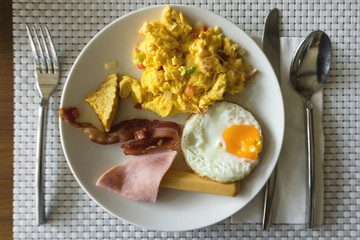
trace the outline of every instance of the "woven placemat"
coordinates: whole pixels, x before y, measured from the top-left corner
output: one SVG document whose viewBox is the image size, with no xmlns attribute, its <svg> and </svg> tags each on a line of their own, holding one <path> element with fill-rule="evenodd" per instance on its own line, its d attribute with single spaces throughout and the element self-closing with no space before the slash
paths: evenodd
<svg viewBox="0 0 360 240">
<path fill-rule="evenodd" d="M 287 237 L 296 238 L 312 237 L 326 239 L 331 237 L 348 238 L 355 238 L 360 235 L 358 225 L 360 221 L 360 193 L 359 189 L 360 175 L 358 156 L 360 156 L 360 140 L 358 119 L 360 111 L 360 87 L 356 77 L 360 75 L 359 65 L 360 53 L 358 49 L 360 42 L 360 3 L 353 1 L 322 2 L 313 0 L 304 2 L 296 1 L 236 1 L 203 1 L 199 0 L 177 1 L 104 1 L 85 1 L 77 0 L 57 2 L 50 0 L 33 1 L 25 0 L 14 0 L 13 5 L 14 69 L 15 108 L 14 130 L 14 239 L 97 239 L 122 238 L 126 239 L 147 238 L 167 239 L 184 238 L 202 239 L 275 238 Z M 324 99 L 323 122 L 325 138 L 324 179 L 324 225 L 317 229 L 307 230 L 305 225 L 274 224 L 269 231 L 263 231 L 260 224 L 231 224 L 229 218 L 217 224 L 202 229 L 185 232 L 162 232 L 145 230 L 123 222 L 106 212 L 92 201 L 79 186 L 68 167 L 61 149 L 58 125 L 58 110 L 62 90 L 68 73 L 77 56 L 89 40 L 102 28 L 117 18 L 132 11 L 148 6 L 168 3 L 184 4 L 200 7 L 217 13 L 236 24 L 251 35 L 261 36 L 265 18 L 270 9 L 276 7 L 281 10 L 282 36 L 295 37 L 305 37 L 310 31 L 320 29 L 326 31 L 333 43 L 333 62 L 331 71 L 324 89 Z M 61 66 L 60 84 L 49 103 L 45 147 L 45 198 L 48 223 L 42 226 L 35 226 L 34 191 L 34 174 L 37 118 L 40 99 L 36 88 L 33 65 L 27 40 L 25 28 L 25 24 L 46 24 L 51 31 L 57 50 Z"/>
</svg>

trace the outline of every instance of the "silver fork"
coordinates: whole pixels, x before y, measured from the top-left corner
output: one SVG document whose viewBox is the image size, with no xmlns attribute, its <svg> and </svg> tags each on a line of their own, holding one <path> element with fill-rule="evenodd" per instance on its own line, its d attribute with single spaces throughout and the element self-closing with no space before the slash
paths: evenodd
<svg viewBox="0 0 360 240">
<path fill-rule="evenodd" d="M 36 222 L 38 226 L 45 222 L 44 200 L 43 191 L 43 176 L 42 172 L 43 154 L 43 128 L 45 120 L 45 111 L 47 103 L 51 95 L 58 84 L 59 80 L 59 66 L 55 48 L 49 32 L 46 26 L 39 27 L 40 39 L 34 26 L 30 28 L 27 24 L 26 28 L 30 46 L 33 55 L 36 73 L 37 85 L 41 97 L 41 101 L 39 109 L 39 116 L 37 138 L 35 183 L 36 191 L 35 205 L 36 203 Z"/>
</svg>

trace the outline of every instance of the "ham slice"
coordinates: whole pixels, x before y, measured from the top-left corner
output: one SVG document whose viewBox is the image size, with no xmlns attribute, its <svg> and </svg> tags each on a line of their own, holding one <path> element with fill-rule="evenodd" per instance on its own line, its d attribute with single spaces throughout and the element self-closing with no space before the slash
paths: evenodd
<svg viewBox="0 0 360 240">
<path fill-rule="evenodd" d="M 109 170 L 100 177 L 97 182 L 97 186 L 105 188 L 126 198 L 138 201 L 155 203 L 157 196 L 160 183 L 164 175 L 170 167 L 177 153 L 178 152 L 168 149 L 162 149 L 154 152 L 137 156 L 120 165 L 116 166 Z"/>
</svg>

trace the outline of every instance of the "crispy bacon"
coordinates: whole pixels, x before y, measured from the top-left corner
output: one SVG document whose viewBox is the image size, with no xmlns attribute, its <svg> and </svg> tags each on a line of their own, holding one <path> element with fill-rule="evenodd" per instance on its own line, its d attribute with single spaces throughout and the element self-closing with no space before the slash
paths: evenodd
<svg viewBox="0 0 360 240">
<path fill-rule="evenodd" d="M 189 32 L 193 34 L 193 38 L 195 39 L 199 37 L 199 31 L 195 29 L 193 29 Z"/>
<path fill-rule="evenodd" d="M 218 54 L 221 58 L 222 60 L 226 62 L 228 60 L 228 56 L 224 53 L 222 52 L 218 52 Z"/>
<path fill-rule="evenodd" d="M 135 140 L 139 141 L 140 140 L 147 138 L 146 129 L 144 128 L 142 129 L 134 132 L 134 134 Z"/>
<path fill-rule="evenodd" d="M 194 87 L 193 89 L 192 85 L 189 84 L 186 88 L 184 92 L 184 93 L 188 98 L 192 98 L 194 94 Z"/>
<path fill-rule="evenodd" d="M 136 119 L 126 120 L 117 124 L 111 128 L 109 132 L 103 133 L 90 123 L 82 122 L 84 123 L 77 122 L 76 120 L 79 115 L 77 109 L 73 107 L 61 108 L 59 111 L 60 118 L 68 124 L 77 128 L 84 133 L 88 135 L 90 140 L 96 143 L 105 145 L 123 142 L 121 146 L 124 150 L 124 153 L 128 155 L 139 155 L 151 152 L 157 149 L 169 149 L 178 145 L 180 132 L 180 126 L 174 122 L 154 120 L 152 121 L 145 119 Z"/>
<path fill-rule="evenodd" d="M 207 72 L 210 71 L 213 66 L 211 58 L 207 57 L 207 58 L 202 59 L 200 63 L 201 68 L 205 69 Z"/>
<path fill-rule="evenodd" d="M 207 109 L 205 108 L 198 108 L 197 113 L 200 114 L 205 114 L 207 111 Z"/>
<path fill-rule="evenodd" d="M 133 107 L 137 109 L 142 109 L 142 107 L 140 103 L 138 103 Z"/>
<path fill-rule="evenodd" d="M 124 149 L 124 153 L 128 155 L 138 155 L 150 152 L 156 149 L 169 149 L 173 148 L 178 145 L 180 129 L 176 129 L 173 127 L 159 126 L 151 129 L 149 127 L 147 132 L 151 137 L 137 141 L 135 140 L 124 143 L 120 146 Z M 155 120 L 157 122 L 164 123 L 159 121 Z"/>
<path fill-rule="evenodd" d="M 145 67 L 142 63 L 138 63 L 140 64 L 137 64 L 138 69 L 142 69 L 140 70 L 145 69 Z"/>
<path fill-rule="evenodd" d="M 249 71 L 247 78 L 246 76 L 246 81 L 248 81 L 254 78 L 254 76 L 258 73 L 258 69 L 254 68 L 250 73 Z"/>
</svg>

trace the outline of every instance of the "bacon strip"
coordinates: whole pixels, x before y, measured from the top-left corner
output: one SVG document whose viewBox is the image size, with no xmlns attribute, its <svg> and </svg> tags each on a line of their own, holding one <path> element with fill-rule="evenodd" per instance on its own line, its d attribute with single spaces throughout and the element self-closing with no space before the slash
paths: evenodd
<svg viewBox="0 0 360 240">
<path fill-rule="evenodd" d="M 128 155 L 139 155 L 153 151 L 157 149 L 167 149 L 172 148 L 178 145 L 180 132 L 180 127 L 177 123 L 166 121 L 162 121 L 156 120 L 152 121 L 145 119 L 136 119 L 126 120 L 117 124 L 111 128 L 109 132 L 103 133 L 90 123 L 83 122 L 81 123 L 76 121 L 79 115 L 79 113 L 77 109 L 73 107 L 61 108 L 59 111 L 60 118 L 68 124 L 77 128 L 84 133 L 88 135 L 90 140 L 99 144 L 107 145 L 108 144 L 112 144 L 120 142 L 125 142 L 120 146 L 124 149 L 124 153 Z M 141 138 L 138 134 L 142 134 Z"/>
<path fill-rule="evenodd" d="M 135 141 L 136 139 L 137 141 L 140 140 L 147 138 L 146 129 L 144 128 L 142 129 L 134 132 Z"/>
</svg>

